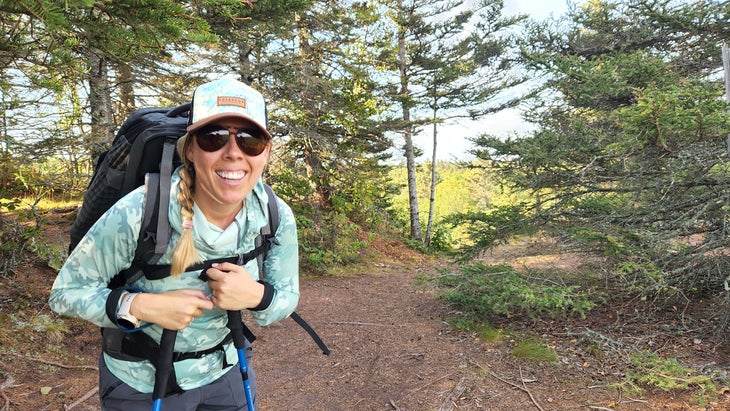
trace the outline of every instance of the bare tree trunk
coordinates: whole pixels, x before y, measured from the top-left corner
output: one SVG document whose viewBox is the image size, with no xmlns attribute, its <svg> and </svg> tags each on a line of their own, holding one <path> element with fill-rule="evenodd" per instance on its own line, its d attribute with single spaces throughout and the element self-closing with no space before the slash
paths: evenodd
<svg viewBox="0 0 730 411">
<path fill-rule="evenodd" d="M 725 72 L 725 101 L 730 102 L 730 47 L 726 46 L 722 46 L 722 65 Z M 730 152 L 730 133 L 728 133 L 727 138 L 727 148 L 729 154 Z"/>
<path fill-rule="evenodd" d="M 123 63 L 118 63 L 116 67 L 117 84 L 119 88 L 120 106 L 119 112 L 117 113 L 120 117 L 118 120 L 119 123 L 133 112 L 136 107 L 134 89 L 133 84 L 134 86 L 133 74 L 130 65 Z"/>
<path fill-rule="evenodd" d="M 252 48 L 242 44 L 239 44 L 239 60 L 240 66 L 238 70 L 241 81 L 247 84 L 252 84 L 256 77 L 253 71 L 253 65 L 250 59 L 251 54 L 254 50 Z"/>
<path fill-rule="evenodd" d="M 406 54 L 406 48 L 405 27 L 400 26 L 398 33 L 398 61 L 401 87 L 400 94 L 403 99 L 401 103 L 402 107 L 402 117 L 404 125 L 403 133 L 405 142 L 404 147 L 407 169 L 409 197 L 410 221 L 411 237 L 422 242 L 417 190 L 416 171 L 415 155 L 412 138 L 412 128 L 410 122 L 410 105 L 406 100 L 409 95 Z M 398 0 L 397 6 L 399 11 L 403 12 L 403 0 Z"/>
<path fill-rule="evenodd" d="M 2 110 L 0 113 L 0 161 L 3 163 L 0 166 L 0 189 L 8 188 L 10 180 L 10 163 L 9 138 L 7 131 L 8 119 L 6 110 Z M 5 94 L 3 91 L 0 95 L 0 101 L 3 107 L 6 107 Z"/>
<path fill-rule="evenodd" d="M 437 178 L 436 166 L 437 156 L 437 122 L 436 124 L 438 106 L 437 105 L 436 97 L 434 97 L 433 120 L 433 148 L 432 153 L 431 176 L 429 210 L 426 234 L 425 244 L 430 245 L 432 234 L 435 205 L 436 188 Z"/>
<path fill-rule="evenodd" d="M 113 109 L 111 101 L 110 89 L 108 73 L 108 62 L 91 50 L 89 59 L 90 69 L 88 78 L 89 84 L 89 103 L 91 110 L 91 140 L 89 142 L 92 158 L 96 158 L 114 138 L 114 125 L 112 119 L 112 115 Z"/>
<path fill-rule="evenodd" d="M 313 144 L 313 138 L 316 138 L 316 132 L 311 132 L 312 136 L 308 136 L 303 153 L 305 166 L 307 173 L 308 180 L 316 196 L 317 207 L 328 210 L 332 208 L 332 197 L 330 185 L 326 171 L 319 155 Z"/>
</svg>

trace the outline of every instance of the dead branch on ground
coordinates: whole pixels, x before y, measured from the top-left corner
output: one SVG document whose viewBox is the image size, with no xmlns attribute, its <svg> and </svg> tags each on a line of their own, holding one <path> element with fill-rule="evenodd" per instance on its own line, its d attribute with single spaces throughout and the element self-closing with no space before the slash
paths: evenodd
<svg viewBox="0 0 730 411">
<path fill-rule="evenodd" d="M 64 411 L 67 411 L 71 410 L 88 399 L 90 398 L 98 392 L 98 385 L 97 385 L 83 396 L 76 401 L 69 405 L 64 405 Z"/>
<path fill-rule="evenodd" d="M 5 393 L 5 388 L 12 387 L 14 383 L 14 379 L 12 376 L 8 376 L 6 380 L 0 385 L 0 396 L 3 400 L 4 404 L 1 410 L 4 411 L 8 411 L 10 408 L 10 401 L 9 397 Z"/>
<path fill-rule="evenodd" d="M 461 395 L 466 389 L 466 378 L 462 377 L 457 385 L 453 388 L 451 392 L 444 401 L 440 407 L 438 411 L 451 411 Z"/>
<path fill-rule="evenodd" d="M 523 391 L 523 392 L 527 393 L 530 398 L 532 402 L 540 411 L 545 411 L 534 398 L 531 392 L 527 389 L 525 385 L 524 380 L 522 382 L 522 386 L 515 384 L 500 377 L 493 372 L 489 370 L 489 374 L 495 378 L 505 383 Z M 521 373 L 521 366 L 520 368 L 520 375 Z"/>
<path fill-rule="evenodd" d="M 14 353 L 14 355 L 20 358 L 32 361 L 67 369 L 85 369 L 94 370 L 98 371 L 98 367 L 94 366 L 82 365 L 74 366 L 76 365 L 69 365 L 37 358 L 25 356 L 18 353 Z"/>
</svg>

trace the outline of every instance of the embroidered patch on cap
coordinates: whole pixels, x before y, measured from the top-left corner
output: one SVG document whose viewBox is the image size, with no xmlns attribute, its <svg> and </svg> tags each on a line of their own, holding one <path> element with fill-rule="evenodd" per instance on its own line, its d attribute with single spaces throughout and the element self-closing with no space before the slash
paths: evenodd
<svg viewBox="0 0 730 411">
<path fill-rule="evenodd" d="M 247 108 L 247 103 L 245 98 L 228 96 L 219 96 L 217 99 L 217 106 L 235 106 L 243 108 Z"/>
</svg>

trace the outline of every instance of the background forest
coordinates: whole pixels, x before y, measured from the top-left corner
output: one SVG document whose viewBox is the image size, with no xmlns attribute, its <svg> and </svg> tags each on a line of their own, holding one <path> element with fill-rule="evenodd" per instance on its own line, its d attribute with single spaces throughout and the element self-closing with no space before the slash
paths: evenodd
<svg viewBox="0 0 730 411">
<path fill-rule="evenodd" d="M 302 267 L 312 274 L 359 261 L 380 235 L 401 237 L 425 252 L 448 252 L 463 263 L 496 246 L 524 236 L 548 236 L 572 252 L 590 252 L 607 258 L 600 274 L 640 297 L 666 303 L 712 296 L 725 298 L 716 326 L 725 330 L 730 320 L 730 263 L 727 246 L 730 205 L 730 170 L 726 139 L 730 128 L 723 70 L 723 45 L 730 43 L 730 1 L 592 0 L 570 4 L 568 14 L 541 22 L 503 14 L 502 0 L 449 1 L 435 0 L 350 1 L 130 0 L 0 0 L 0 24 L 5 34 L 0 41 L 0 275 L 9 277 L 28 251 L 59 263 L 65 251 L 49 249 L 38 235 L 39 207 L 50 202 L 78 205 L 99 154 L 109 146 L 120 123 L 135 109 L 148 106 L 173 106 L 187 101 L 195 85 L 212 78 L 231 75 L 261 90 L 269 102 L 269 125 L 276 142 L 265 180 L 293 207 L 299 221 Z M 519 105 L 535 130 L 519 135 L 492 135 L 489 130 L 472 129 L 472 161 L 436 162 L 437 144 L 450 144 L 444 128 Z M 412 137 L 427 132 L 433 134 L 434 152 L 424 153 Z M 586 308 L 572 299 L 573 310 Z"/>
</svg>

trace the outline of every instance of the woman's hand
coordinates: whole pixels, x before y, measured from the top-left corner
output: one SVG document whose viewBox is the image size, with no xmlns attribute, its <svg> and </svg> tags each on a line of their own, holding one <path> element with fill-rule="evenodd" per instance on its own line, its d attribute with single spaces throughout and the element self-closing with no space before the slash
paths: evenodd
<svg viewBox="0 0 730 411">
<path fill-rule="evenodd" d="M 213 292 L 211 299 L 212 303 L 217 307 L 224 310 L 240 310 L 256 307 L 262 300 L 264 293 L 264 286 L 253 279 L 247 270 L 243 267 L 232 263 L 224 262 L 225 263 L 215 264 L 205 272 L 209 278 L 208 283 Z"/>
<path fill-rule="evenodd" d="M 201 316 L 204 310 L 211 310 L 214 306 L 201 290 L 183 289 L 158 294 L 148 293 L 140 293 L 132 302 L 130 313 L 140 320 L 153 323 L 170 330 L 181 330 L 185 328 L 197 317 Z"/>
</svg>

